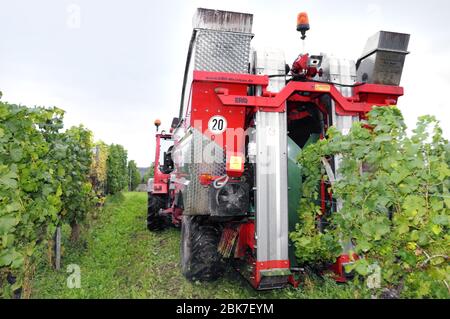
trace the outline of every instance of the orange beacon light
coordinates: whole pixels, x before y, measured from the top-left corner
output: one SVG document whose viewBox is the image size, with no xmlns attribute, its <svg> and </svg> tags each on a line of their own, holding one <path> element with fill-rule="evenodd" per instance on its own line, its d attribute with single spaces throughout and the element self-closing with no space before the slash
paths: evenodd
<svg viewBox="0 0 450 319">
<path fill-rule="evenodd" d="M 161 125 L 161 121 L 158 119 L 157 118 L 154 122 L 154 124 L 156 127 L 156 128 L 157 133 L 160 125 Z"/>
<path fill-rule="evenodd" d="M 301 38 L 303 41 L 306 37 L 306 31 L 310 30 L 310 27 L 308 15 L 306 12 L 302 12 L 298 14 L 297 19 L 297 31 L 301 32 L 302 36 Z"/>
</svg>

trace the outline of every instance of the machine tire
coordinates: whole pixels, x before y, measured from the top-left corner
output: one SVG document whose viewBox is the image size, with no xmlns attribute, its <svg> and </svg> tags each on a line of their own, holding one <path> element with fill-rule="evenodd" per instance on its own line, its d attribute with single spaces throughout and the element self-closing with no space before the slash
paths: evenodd
<svg viewBox="0 0 450 319">
<path fill-rule="evenodd" d="M 223 273 L 225 268 L 222 258 L 217 249 L 220 238 L 220 228 L 201 216 L 183 216 L 181 231 L 181 266 L 183 275 L 188 279 L 192 281 L 198 280 L 203 281 L 212 281 L 218 279 Z"/>
<path fill-rule="evenodd" d="M 156 231 L 163 230 L 167 226 L 164 218 L 159 215 L 159 210 L 166 208 L 166 202 L 163 196 L 154 195 L 149 193 L 148 195 L 148 199 L 147 222 L 147 227 L 149 231 Z"/>
</svg>

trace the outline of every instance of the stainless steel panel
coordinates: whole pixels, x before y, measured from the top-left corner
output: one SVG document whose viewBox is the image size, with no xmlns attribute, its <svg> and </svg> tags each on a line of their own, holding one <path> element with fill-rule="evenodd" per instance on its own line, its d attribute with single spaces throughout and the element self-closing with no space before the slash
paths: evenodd
<svg viewBox="0 0 450 319">
<path fill-rule="evenodd" d="M 192 80 L 192 74 L 194 70 L 218 72 L 241 73 L 248 73 L 249 58 L 250 50 L 250 42 L 253 36 L 251 33 L 253 20 L 253 15 L 249 14 L 207 9 L 199 8 L 196 13 L 193 19 L 193 31 L 187 56 L 180 105 L 179 117 L 183 119 L 188 107 Z"/>
<path fill-rule="evenodd" d="M 189 99 L 192 81 L 192 74 L 194 70 L 203 71 L 239 73 L 248 73 L 250 49 L 250 42 L 253 36 L 251 33 L 253 16 L 248 14 L 206 9 L 199 8 L 192 22 L 194 27 L 186 63 L 182 97 L 180 108 L 180 117 L 184 119 L 186 127 L 190 119 Z M 181 142 L 176 148 L 179 175 L 183 176 L 184 180 L 179 181 L 185 184 L 183 191 L 184 215 L 204 215 L 209 214 L 208 203 L 208 188 L 199 183 L 199 174 L 210 174 L 214 176 L 224 176 L 226 163 L 225 153 L 222 147 L 204 136 L 198 128 L 190 127 L 186 137 L 181 137 Z M 209 159 L 205 157 L 208 153 L 212 153 Z"/>
<path fill-rule="evenodd" d="M 355 84 L 356 80 L 356 75 L 355 62 L 351 60 L 341 59 L 334 57 L 325 55 L 322 63 L 323 69 L 323 75 L 322 80 L 349 85 Z M 336 126 L 336 128 L 344 134 L 347 134 L 351 127 L 353 121 L 358 120 L 358 117 L 346 116 L 341 116 L 337 114 L 336 115 L 334 102 L 332 102 L 332 125 Z M 348 97 L 352 96 L 354 90 L 350 87 L 335 86 L 343 96 Z"/>
<path fill-rule="evenodd" d="M 392 85 L 396 86 L 400 85 L 402 73 L 405 61 L 406 54 L 396 53 L 385 51 L 377 51 L 377 52 L 363 59 L 358 68 L 358 81 L 375 84 Z"/>
<path fill-rule="evenodd" d="M 196 13 L 193 19 L 193 27 L 197 29 L 204 29 L 235 32 L 250 33 L 252 32 L 253 16 L 252 14 L 233 12 L 227 11 L 198 8 Z"/>
<path fill-rule="evenodd" d="M 288 260 L 288 210 L 287 177 L 287 124 L 286 113 L 281 113 L 257 112 L 256 117 L 256 148 L 257 152 L 256 163 L 256 227 L 257 261 L 280 260 Z"/>
<path fill-rule="evenodd" d="M 355 84 L 357 76 L 356 75 L 356 66 L 354 61 L 325 56 L 324 59 L 324 74 L 323 78 L 328 81 L 349 85 Z M 348 134 L 354 121 L 358 121 L 359 117 L 345 116 L 338 115 L 335 108 L 335 104 L 332 100 L 331 104 L 332 112 L 332 123 L 338 130 L 344 134 Z M 340 179 L 339 169 L 342 161 L 342 156 L 338 155 L 333 157 L 334 165 L 334 179 Z M 353 92 L 353 88 L 349 87 L 336 86 L 343 96 L 348 97 L 352 96 Z M 342 240 L 341 244 L 343 249 L 343 253 L 348 253 L 349 249 L 352 245 L 351 240 Z M 338 212 L 343 208 L 343 203 L 341 199 L 337 198 L 336 201 L 336 211 Z"/>
<path fill-rule="evenodd" d="M 281 75 L 277 77 L 273 77 L 269 78 L 269 84 L 267 88 L 268 91 L 276 93 L 281 91 L 286 85 L 286 81 L 285 58 L 284 52 L 282 50 L 266 48 L 262 50 L 256 50 L 252 52 L 252 73 L 258 75 Z"/>
<path fill-rule="evenodd" d="M 409 34 L 398 33 L 394 32 L 380 31 L 369 38 L 363 51 L 362 57 L 366 56 L 372 53 L 376 50 L 395 51 L 402 53 L 407 53 L 410 38 Z"/>
<path fill-rule="evenodd" d="M 410 37 L 410 34 L 405 34 L 392 32 L 380 31 L 369 39 L 363 52 L 362 56 L 357 63 L 357 69 L 358 81 L 377 84 L 392 85 L 399 85 L 401 79 L 405 58 L 409 52 L 407 51 Z"/>
<path fill-rule="evenodd" d="M 252 35 L 243 33 L 228 32 L 209 30 L 205 30 L 199 29 L 196 34 L 194 54 L 194 70 L 236 73 L 248 73 L 249 64 L 250 46 Z"/>
<path fill-rule="evenodd" d="M 222 147 L 204 136 L 199 130 L 192 128 L 185 138 L 184 137 L 175 148 L 174 155 L 174 160 L 179 178 L 178 183 L 185 185 L 182 192 L 183 196 L 184 212 L 185 215 L 205 215 L 209 214 L 208 199 L 208 188 L 200 184 L 199 177 L 202 174 L 209 174 L 215 176 L 221 176 L 225 174 L 226 168 L 225 153 Z"/>
<path fill-rule="evenodd" d="M 334 57 L 326 56 L 325 54 L 323 62 L 323 68 L 324 72 L 323 76 L 323 80 L 349 85 L 355 84 L 356 80 L 356 69 L 355 62 L 351 60 L 341 59 Z M 334 101 L 331 101 L 332 114 L 331 115 L 332 123 L 338 130 L 344 134 L 348 134 L 354 121 L 359 121 L 358 117 L 348 116 L 341 116 L 336 113 Z M 340 177 L 339 170 L 342 158 L 339 154 L 334 157 L 335 178 L 339 179 Z M 352 96 L 354 90 L 350 87 L 335 86 L 343 96 L 348 97 Z M 339 211 L 342 206 L 342 201 L 338 199 L 337 202 L 337 210 Z"/>
</svg>

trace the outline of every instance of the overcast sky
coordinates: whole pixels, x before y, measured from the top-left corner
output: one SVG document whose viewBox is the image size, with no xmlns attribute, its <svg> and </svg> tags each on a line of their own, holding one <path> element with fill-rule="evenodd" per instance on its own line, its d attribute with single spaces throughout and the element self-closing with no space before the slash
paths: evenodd
<svg viewBox="0 0 450 319">
<path fill-rule="evenodd" d="M 57 106 L 67 111 L 66 122 L 68 126 L 82 123 L 93 131 L 96 139 L 124 145 L 129 152 L 129 158 L 136 160 L 139 166 L 149 166 L 153 160 L 154 146 L 154 119 L 159 118 L 167 128 L 173 116 L 177 115 L 186 54 L 192 28 L 192 17 L 197 6 L 254 13 L 254 47 L 272 47 L 285 49 L 288 64 L 300 53 L 302 46 L 296 29 L 296 16 L 299 11 L 308 11 L 312 30 L 308 34 L 306 49 L 311 53 L 327 52 L 343 58 L 357 59 L 361 54 L 367 38 L 379 30 L 384 30 L 411 33 L 411 40 L 402 81 L 406 93 L 399 103 L 409 126 L 414 124 L 418 115 L 433 114 L 441 120 L 445 136 L 450 139 L 450 104 L 446 93 L 450 91 L 450 2 L 444 0 L 412 1 L 286 0 L 268 1 L 246 0 L 209 1 L 95 0 L 0 0 L 0 89 L 3 93 L 2 100 L 26 105 Z"/>
</svg>

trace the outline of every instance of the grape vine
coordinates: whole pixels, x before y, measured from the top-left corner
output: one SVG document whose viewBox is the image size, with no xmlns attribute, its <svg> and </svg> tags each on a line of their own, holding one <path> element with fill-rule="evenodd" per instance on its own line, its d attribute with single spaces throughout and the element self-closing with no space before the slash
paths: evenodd
<svg viewBox="0 0 450 319">
<path fill-rule="evenodd" d="M 114 194 L 122 191 L 127 188 L 128 182 L 127 157 L 127 151 L 120 145 L 112 144 L 109 149 L 107 160 L 107 190 L 108 194 Z"/>
<path fill-rule="evenodd" d="M 92 160 L 90 176 L 92 185 L 97 194 L 106 194 L 107 172 L 108 145 L 101 141 L 94 144 L 94 155 Z"/>
<path fill-rule="evenodd" d="M 28 107 L 0 102 L 0 297 L 11 297 L 22 289 L 22 297 L 29 297 L 29 282 L 39 247 L 51 242 L 57 226 L 68 223 L 72 228 L 72 239 L 77 240 L 80 230 L 79 226 L 85 219 L 87 214 L 95 208 L 96 199 L 92 179 L 103 185 L 107 180 L 106 171 L 116 171 L 106 167 L 106 155 L 108 147 L 103 143 L 99 143 L 103 157 L 99 159 L 93 151 L 92 132 L 82 126 L 74 127 L 62 132 L 64 111 L 57 108 Z M 120 156 L 117 161 L 109 161 L 120 169 L 122 175 L 115 177 L 114 185 L 120 185 L 114 190 L 119 191 L 127 186 L 126 153 L 122 146 L 112 145 L 112 153 Z"/>
<path fill-rule="evenodd" d="M 132 160 L 128 162 L 128 166 L 129 184 L 129 191 L 131 191 L 135 190 L 140 183 L 141 181 L 141 175 L 138 169 L 136 162 L 133 160 Z"/>
<path fill-rule="evenodd" d="M 402 115 L 396 107 L 384 108 L 376 107 L 368 115 L 367 121 L 354 123 L 347 136 L 330 127 L 327 138 L 307 147 L 302 151 L 299 160 L 304 170 L 303 194 L 299 206 L 300 222 L 291 237 L 295 244 L 298 257 L 302 263 L 332 263 L 340 253 L 344 244 L 351 241 L 354 245 L 353 251 L 361 257 L 346 268 L 357 273 L 355 284 L 367 279 L 378 266 L 381 271 L 381 285 L 374 288 L 374 293 L 380 295 L 387 290 L 398 292 L 398 296 L 418 298 L 427 297 L 449 298 L 450 269 L 448 255 L 450 248 L 449 224 L 450 220 L 450 193 L 449 144 L 442 136 L 442 131 L 437 120 L 430 116 L 420 117 L 411 137 L 407 135 Z M 316 217 L 322 213 L 317 203 L 318 186 L 322 178 L 329 179 L 321 164 L 323 159 L 338 155 L 342 157 L 339 173 L 340 178 L 331 186 L 333 197 L 343 205 L 339 211 L 326 218 L 328 225 L 325 230 L 319 231 Z"/>
</svg>

